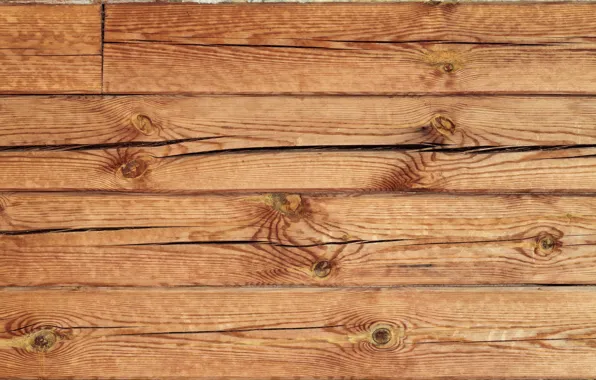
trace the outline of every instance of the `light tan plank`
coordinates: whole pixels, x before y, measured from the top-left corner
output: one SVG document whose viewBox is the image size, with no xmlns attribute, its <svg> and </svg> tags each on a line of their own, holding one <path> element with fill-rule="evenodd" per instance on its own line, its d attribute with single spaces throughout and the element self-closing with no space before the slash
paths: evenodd
<svg viewBox="0 0 596 380">
<path fill-rule="evenodd" d="M 247 46 L 201 46 L 146 43 L 126 44 L 106 44 L 104 50 L 104 91 L 108 93 L 142 94 L 181 93 L 213 94 L 217 93 L 242 94 L 411 94 L 503 93 L 514 94 L 596 94 L 596 49 L 570 46 L 521 46 L 433 44 L 365 44 L 341 43 L 329 48 L 298 48 Z"/>
<path fill-rule="evenodd" d="M 440 144 L 450 147 L 485 146 L 514 146 L 596 144 L 596 100 L 590 97 L 500 97 L 490 96 L 468 97 L 290 97 L 183 96 L 24 97 L 0 97 L 0 145 L 4 148 L 31 147 L 46 148 L 50 145 L 66 146 L 113 144 L 136 142 L 170 142 L 174 140 L 209 139 L 191 145 L 193 152 L 226 149 L 269 147 L 418 144 Z"/>
<path fill-rule="evenodd" d="M 587 378 L 596 371 L 596 294 L 593 288 L 546 288 L 404 289 L 398 290 L 380 289 L 332 291 L 305 289 L 275 290 L 231 289 L 221 290 L 37 290 L 33 291 L 6 289 L 1 290 L 0 319 L 7 332 L 0 334 L 0 376 L 10 378 L 114 378 L 288 378 L 345 377 L 361 379 L 385 379 L 398 374 L 400 378 L 416 379 L 443 378 L 491 378 L 508 379 L 531 378 Z M 375 331 L 385 327 L 386 335 Z"/>
<path fill-rule="evenodd" d="M 0 189 L 9 191 L 24 190 L 62 191 L 83 190 L 151 192 L 274 191 L 299 191 L 303 192 L 324 191 L 439 191 L 462 192 L 530 192 L 591 193 L 596 187 L 596 148 L 584 148 L 522 152 L 500 152 L 481 150 L 477 153 L 464 152 L 378 151 L 351 150 L 347 151 L 312 150 L 304 151 L 219 152 L 195 155 L 184 155 L 195 150 L 192 142 L 161 147 L 55 152 L 0 152 Z"/>
<path fill-rule="evenodd" d="M 195 43 L 284 45 L 314 45 L 335 41 L 372 41 L 395 42 L 429 41 L 458 42 L 527 43 L 592 42 L 596 41 L 596 5 L 587 3 L 581 4 L 564 3 L 554 4 L 519 3 L 503 4 L 447 4 L 437 5 L 418 3 L 398 3 L 394 4 L 264 4 L 257 6 L 250 4 L 197 5 L 193 4 L 127 4 L 106 6 L 106 41 L 158 41 L 188 44 Z"/>
</svg>

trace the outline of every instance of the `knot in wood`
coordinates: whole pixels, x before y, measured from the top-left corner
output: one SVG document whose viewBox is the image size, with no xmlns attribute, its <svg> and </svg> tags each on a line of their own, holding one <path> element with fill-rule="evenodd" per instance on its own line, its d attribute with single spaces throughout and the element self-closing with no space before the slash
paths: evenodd
<svg viewBox="0 0 596 380">
<path fill-rule="evenodd" d="M 298 215 L 300 211 L 302 203 L 302 199 L 300 195 L 294 194 L 287 195 L 283 194 L 273 194 L 271 197 L 272 207 L 283 214 L 290 215 Z"/>
<path fill-rule="evenodd" d="M 141 114 L 136 114 L 131 117 L 131 122 L 134 127 L 142 133 L 146 135 L 150 135 L 154 133 L 155 129 L 151 120 L 148 116 Z"/>
<path fill-rule="evenodd" d="M 323 260 L 316 262 L 313 267 L 313 271 L 316 277 L 323 278 L 327 277 L 330 273 L 332 268 L 332 266 L 330 262 L 326 260 Z"/>
<path fill-rule="evenodd" d="M 27 347 L 30 351 L 37 352 L 45 352 L 49 351 L 52 347 L 58 340 L 56 334 L 51 330 L 45 329 L 37 332 L 32 335 L 30 339 L 29 343 Z"/>
<path fill-rule="evenodd" d="M 121 166 L 120 171 L 124 178 L 132 179 L 137 178 L 144 174 L 148 167 L 148 164 L 144 160 L 140 159 L 134 159 Z"/>
<path fill-rule="evenodd" d="M 430 123 L 432 127 L 440 133 L 444 135 L 451 135 L 455 133 L 456 126 L 454 122 L 450 119 L 444 116 L 438 115 L 433 118 Z"/>
<path fill-rule="evenodd" d="M 385 327 L 376 327 L 371 334 L 374 344 L 378 346 L 382 346 L 386 345 L 392 341 L 393 335 L 392 331 L 389 328 Z"/>
<path fill-rule="evenodd" d="M 536 246 L 535 253 L 541 256 L 547 256 L 553 253 L 560 244 L 555 236 L 547 233 L 539 235 L 536 242 Z"/>
<path fill-rule="evenodd" d="M 451 63 L 445 63 L 443 66 L 443 71 L 447 72 L 448 73 L 452 72 L 454 69 L 454 65 Z"/>
</svg>

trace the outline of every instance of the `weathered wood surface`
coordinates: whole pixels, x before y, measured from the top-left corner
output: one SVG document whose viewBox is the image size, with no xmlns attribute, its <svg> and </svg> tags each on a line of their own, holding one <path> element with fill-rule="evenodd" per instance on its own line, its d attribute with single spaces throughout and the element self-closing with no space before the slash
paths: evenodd
<svg viewBox="0 0 596 380">
<path fill-rule="evenodd" d="M 257 45 L 239 46 L 216 45 L 212 46 L 154 43 L 106 43 L 104 47 L 104 74 L 103 88 L 105 93 L 154 94 L 170 93 L 229 94 L 438 94 L 501 94 L 596 94 L 596 48 L 570 45 L 552 46 L 512 46 L 438 43 L 386 44 L 373 43 L 335 43 L 330 47 L 273 47 Z"/>
<path fill-rule="evenodd" d="M 16 5 L 10 6 L 2 5 L 0 9 L 0 93 L 100 93 L 102 65 L 101 48 L 101 9 L 99 5 L 89 6 L 68 5 L 59 7 L 48 5 Z"/>
<path fill-rule="evenodd" d="M 447 42 L 528 44 L 547 43 L 596 43 L 596 5 L 588 3 L 562 4 L 509 3 L 459 4 L 398 3 L 392 4 L 345 4 L 265 4 L 256 6 L 249 4 L 231 4 L 215 6 L 191 4 L 127 4 L 106 6 L 106 42 L 136 42 L 140 41 L 167 42 L 182 44 L 243 44 L 311 46 L 327 42 L 358 41 L 401 42 L 419 42 L 424 41 Z"/>
<path fill-rule="evenodd" d="M 596 145 L 596 100 L 591 97 L 432 96 L 424 97 L 327 97 L 199 96 L 120 96 L 86 97 L 76 96 L 40 97 L 0 97 L 0 149 L 69 149 L 93 146 L 116 147 L 132 142 L 169 142 L 194 140 L 193 152 L 226 149 L 326 146 L 363 146 L 432 144 L 450 148 L 480 146 L 484 147 L 582 145 Z"/>
<path fill-rule="evenodd" d="M 466 152 L 434 151 L 426 149 L 396 150 L 392 147 L 378 150 L 361 150 L 353 147 L 347 150 L 309 150 L 229 152 L 225 151 L 193 153 L 196 141 L 156 147 L 115 148 L 67 151 L 21 151 L 0 153 L 0 189 L 7 191 L 27 190 L 68 191 L 200 192 L 285 191 L 317 192 L 322 191 L 399 191 L 472 192 L 533 192 L 592 193 L 596 187 L 596 148 L 580 148 L 520 151 L 509 151 L 496 148 L 482 148 Z"/>
<path fill-rule="evenodd" d="M 212 195 L 208 196 L 32 194 L 18 193 L 1 196 L 0 286 L 85 285 L 169 286 L 192 285 L 295 285 L 338 286 L 429 284 L 594 283 L 596 264 L 593 253 L 596 242 L 596 201 L 593 197 L 513 196 L 457 196 L 432 194 L 412 195 L 309 196 L 290 194 L 232 196 Z"/>
<path fill-rule="evenodd" d="M 0 335 L 0 375 L 4 378 L 156 378 L 268 378 L 317 377 L 382 379 L 391 378 L 483 378 L 487 376 L 505 379 L 534 378 L 588 378 L 596 372 L 596 294 L 593 288 L 543 288 L 412 289 L 321 290 L 304 289 L 280 290 L 231 289 L 215 290 L 125 290 L 121 289 L 37 290 L 1 289 L 0 320 L 5 329 Z"/>
</svg>

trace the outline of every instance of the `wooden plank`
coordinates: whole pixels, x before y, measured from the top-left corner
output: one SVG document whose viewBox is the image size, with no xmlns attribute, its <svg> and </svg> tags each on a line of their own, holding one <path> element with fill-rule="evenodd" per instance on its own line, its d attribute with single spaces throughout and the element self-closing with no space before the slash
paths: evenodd
<svg viewBox="0 0 596 380">
<path fill-rule="evenodd" d="M 563 3 L 547 4 L 525 3 L 497 4 L 453 4 L 396 3 L 392 4 L 261 4 L 257 6 L 246 4 L 199 5 L 195 4 L 137 4 L 107 5 L 105 36 L 107 42 L 156 41 L 186 44 L 194 43 L 284 45 L 306 46 L 337 41 L 417 42 L 421 41 L 511 43 L 548 43 L 577 42 L 588 43 L 596 41 L 596 6 L 592 4 Z"/>
<path fill-rule="evenodd" d="M 496 192 L 528 192 L 591 193 L 596 187 L 596 148 L 581 148 L 512 152 L 507 149 L 483 149 L 461 152 L 413 150 L 395 150 L 365 151 L 352 148 L 348 150 L 303 150 L 235 152 L 221 151 L 191 154 L 193 142 L 165 146 L 115 149 L 95 149 L 79 151 L 21 151 L 0 153 L 0 189 L 8 191 L 25 190 L 61 191 L 79 190 L 153 192 L 188 192 L 297 191 L 302 192 L 335 191 L 405 191 Z"/>
<path fill-rule="evenodd" d="M 282 285 L 343 286 L 388 286 L 410 284 L 593 284 L 596 265 L 594 250 L 596 243 L 596 198 L 580 196 L 461 196 L 430 194 L 411 195 L 311 196 L 288 194 L 229 196 L 216 195 L 202 196 L 63 194 L 16 193 L 0 196 L 0 286 L 91 285 L 95 286 Z"/>
<path fill-rule="evenodd" d="M 101 54 L 101 10 L 99 5 L 65 5 L 61 6 L 43 5 L 22 5 L 0 6 L 0 52 L 14 49 L 20 55 L 97 55 Z"/>
<path fill-rule="evenodd" d="M 192 144 L 193 152 L 214 150 L 267 147 L 423 144 L 440 144 L 446 147 L 491 146 L 544 146 L 551 145 L 596 144 L 596 101 L 590 97 L 512 97 L 508 96 L 422 97 L 318 97 L 206 96 L 194 97 L 182 96 L 24 97 L 0 97 L 0 149 L 13 148 L 65 149 L 85 145 L 125 146 L 127 142 L 169 142 L 205 138 Z"/>
<path fill-rule="evenodd" d="M 323 377 L 385 379 L 398 373 L 400 378 L 416 379 L 525 378 L 589 378 L 596 370 L 596 293 L 593 287 L 561 288 L 384 289 L 349 290 L 277 289 L 266 290 L 244 289 L 198 290 L 126 289 L 37 290 L 1 289 L 0 319 L 6 331 L 0 334 L 0 376 L 7 378 L 161 378 L 314 378 Z"/>
<path fill-rule="evenodd" d="M 148 94 L 172 93 L 279 94 L 429 94 L 483 94 L 592 94 L 596 93 L 596 49 L 576 46 L 517 46 L 421 43 L 412 44 L 338 43 L 331 47 L 268 47 L 259 45 L 239 46 L 206 46 L 153 43 L 121 44 L 105 44 L 104 53 L 104 89 L 105 93 Z"/>
<path fill-rule="evenodd" d="M 71 93 L 101 93 L 101 55 L 83 56 L 0 56 L 0 94 L 47 94 L 58 93 L 62 94 Z"/>
<path fill-rule="evenodd" d="M 3 235 L 15 235 L 15 244 L 27 247 L 47 244 L 54 246 L 62 241 L 64 246 L 191 242 L 265 242 L 298 245 L 406 239 L 405 243 L 498 241 L 534 238 L 544 233 L 560 238 L 564 236 L 594 235 L 596 228 L 596 197 L 586 196 L 505 195 L 453 196 L 449 194 L 411 194 L 327 195 L 283 194 L 209 195 L 194 196 L 186 195 L 62 193 L 8 193 L 1 197 L 0 229 Z M 9 242 L 9 236 L 2 236 L 2 240 Z"/>
<path fill-rule="evenodd" d="M 101 93 L 101 86 L 102 61 L 101 54 L 101 7 L 97 5 L 66 5 L 62 6 L 42 5 L 2 5 L 0 9 L 0 94 L 23 93 L 31 94 L 56 93 Z"/>
<path fill-rule="evenodd" d="M 556 237 L 543 231 L 532 237 L 503 240 L 475 241 L 446 243 L 436 242 L 424 243 L 424 238 L 389 241 L 348 241 L 337 244 L 296 246 L 280 246 L 268 243 L 244 243 L 240 242 L 196 244 L 160 244 L 146 243 L 113 245 L 112 240 L 118 237 L 116 233 L 109 234 L 106 242 L 97 241 L 97 245 L 74 245 L 84 237 L 93 239 L 93 234 L 82 232 L 73 239 L 65 233 L 54 233 L 44 239 L 44 244 L 27 242 L 30 235 L 4 237 L 0 245 L 3 253 L 0 257 L 0 286 L 273 286 L 313 286 L 330 287 L 361 286 L 519 284 L 596 284 L 596 234 Z M 430 227 L 428 234 L 436 232 Z"/>
</svg>

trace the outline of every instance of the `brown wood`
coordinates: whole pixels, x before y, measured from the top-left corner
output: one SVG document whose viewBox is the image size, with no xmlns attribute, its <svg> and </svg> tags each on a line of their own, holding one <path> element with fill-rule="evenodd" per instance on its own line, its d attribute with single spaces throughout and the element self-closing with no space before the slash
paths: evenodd
<svg viewBox="0 0 596 380">
<path fill-rule="evenodd" d="M 102 80 L 101 33 L 101 9 L 99 5 L 80 6 L 76 5 L 55 6 L 49 5 L 21 5 L 7 6 L 0 6 L 0 94 L 19 93 L 100 93 Z"/>
<path fill-rule="evenodd" d="M 49 5 L 18 5 L 8 6 L 2 5 L 0 9 L 0 54 L 8 50 L 13 50 L 20 55 L 101 55 L 101 10 L 99 5 L 65 5 L 60 7 Z"/>
<path fill-rule="evenodd" d="M 203 96 L 193 97 L 179 96 L 27 97 L 0 97 L 0 146 L 5 149 L 70 149 L 86 145 L 124 146 L 127 142 L 169 142 L 196 139 L 206 139 L 192 143 L 193 152 L 223 149 L 357 145 L 363 147 L 380 145 L 439 144 L 446 147 L 491 146 L 544 146 L 551 145 L 596 144 L 596 101 L 591 97 L 530 97 L 491 96 L 439 97 L 319 97 Z"/>
<path fill-rule="evenodd" d="M 106 42 L 156 41 L 186 44 L 246 44 L 311 46 L 327 42 L 348 41 L 409 42 L 429 41 L 446 42 L 531 43 L 596 43 L 596 5 L 588 3 L 574 3 L 535 4 L 519 3 L 457 4 L 400 3 L 386 4 L 298 4 L 236 4 L 205 5 L 189 4 L 126 4 L 106 6 Z"/>
<path fill-rule="evenodd" d="M 490 192 L 535 192 L 592 193 L 596 187 L 596 148 L 580 148 L 511 152 L 487 149 L 469 152 L 440 152 L 413 150 L 364 151 L 355 149 L 343 151 L 315 150 L 289 151 L 217 152 L 192 155 L 194 142 L 187 142 L 170 146 L 58 152 L 0 152 L 0 190 L 39 190 L 50 191 L 91 190 L 147 192 L 276 191 L 413 191 Z"/>
<path fill-rule="evenodd" d="M 157 43 L 117 44 L 106 43 L 104 49 L 104 93 L 155 94 L 165 93 L 236 94 L 388 94 L 431 93 L 454 94 L 461 93 L 556 94 L 592 94 L 596 92 L 596 48 L 569 46 L 518 46 L 418 43 L 412 44 L 338 43 L 326 48 L 265 47 L 260 45 L 240 46 L 209 46 L 177 45 Z"/>
<path fill-rule="evenodd" d="M 5 234 L 22 236 L 1 236 L 4 242 L 16 237 L 15 244 L 23 247 L 61 244 L 78 246 L 87 244 L 96 246 L 153 243 L 198 242 L 268 242 L 292 245 L 303 245 L 396 239 L 405 239 L 403 244 L 498 241 L 535 238 L 546 233 L 558 238 L 565 236 L 594 235 L 596 228 L 596 198 L 589 196 L 512 195 L 455 196 L 448 194 L 301 195 L 291 194 L 204 195 L 200 196 L 174 195 L 60 193 L 4 193 L 1 199 L 0 230 Z"/>
<path fill-rule="evenodd" d="M 513 239 L 468 241 L 445 243 L 435 236 L 436 243 L 430 237 L 446 232 L 429 227 L 429 239 L 419 236 L 415 239 L 388 241 L 364 241 L 354 240 L 329 244 L 319 244 L 299 246 L 278 245 L 267 243 L 221 242 L 217 241 L 193 244 L 175 243 L 136 243 L 134 238 L 128 239 L 133 244 L 127 244 L 126 230 L 105 233 L 73 232 L 15 236 L 4 236 L 0 245 L 3 253 L 0 257 L 0 286 L 191 286 L 286 286 L 301 285 L 329 287 L 352 286 L 389 286 L 418 284 L 435 285 L 524 284 L 596 284 L 596 232 L 585 235 L 562 235 L 558 229 L 546 228 L 541 233 L 536 229 Z M 175 232 L 175 228 L 159 232 Z M 557 237 L 545 231 L 557 233 Z M 575 228 L 566 226 L 564 230 Z"/>
<path fill-rule="evenodd" d="M 0 318 L 7 332 L 0 334 L 0 376 L 7 378 L 156 378 L 286 378 L 347 377 L 377 379 L 393 377 L 422 379 L 477 378 L 497 373 L 500 379 L 538 378 L 587 378 L 595 372 L 596 293 L 593 288 L 563 288 L 558 288 L 392 289 L 341 290 L 283 289 L 271 290 L 240 289 L 200 290 L 121 289 L 35 290 L 5 289 L 1 291 Z"/>
</svg>

